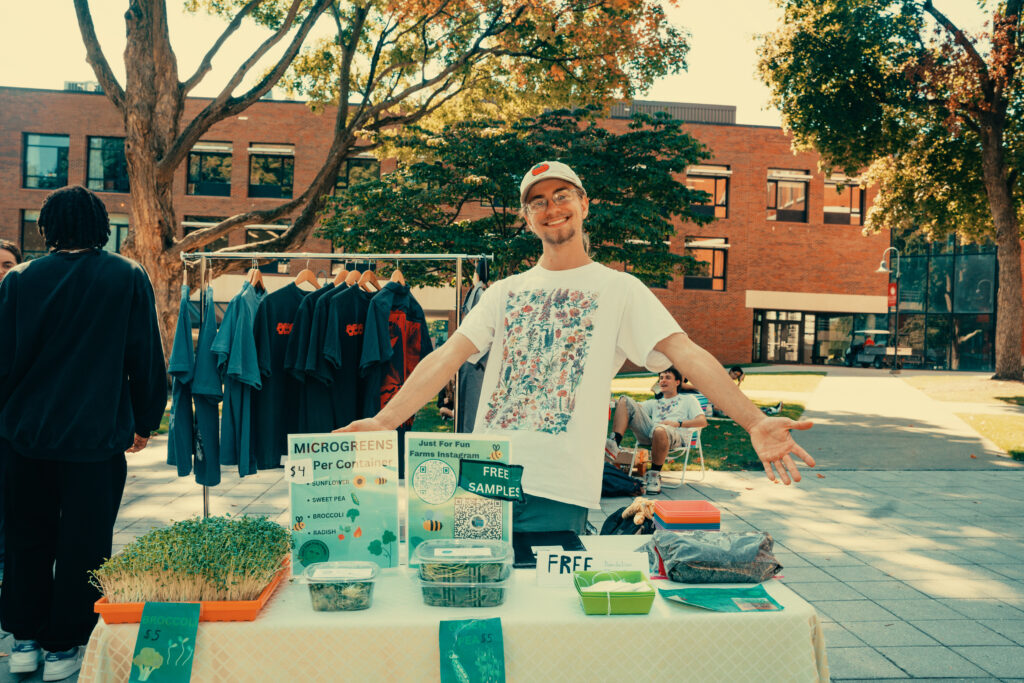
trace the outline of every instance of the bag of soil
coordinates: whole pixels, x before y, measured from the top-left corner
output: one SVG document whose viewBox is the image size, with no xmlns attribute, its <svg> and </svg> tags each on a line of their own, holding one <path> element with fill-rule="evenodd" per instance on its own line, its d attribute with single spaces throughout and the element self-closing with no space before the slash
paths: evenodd
<svg viewBox="0 0 1024 683">
<path fill-rule="evenodd" d="M 758 583 L 774 576 L 782 567 L 772 553 L 773 540 L 767 532 L 747 532 L 695 531 L 681 532 L 658 530 L 644 547 L 648 552 L 652 574 L 657 573 L 673 581 L 685 583 Z"/>
</svg>

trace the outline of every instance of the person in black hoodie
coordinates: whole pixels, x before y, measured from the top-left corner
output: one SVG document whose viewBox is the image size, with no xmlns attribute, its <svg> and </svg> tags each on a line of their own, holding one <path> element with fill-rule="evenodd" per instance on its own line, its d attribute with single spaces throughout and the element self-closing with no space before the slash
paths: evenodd
<svg viewBox="0 0 1024 683">
<path fill-rule="evenodd" d="M 11 672 L 32 672 L 44 660 L 43 680 L 60 680 L 79 670 L 82 650 L 96 622 L 92 604 L 100 595 L 87 578 L 111 553 L 113 528 L 126 479 L 126 453 L 139 452 L 159 425 L 167 400 L 167 381 L 151 283 L 145 271 L 135 262 L 103 250 L 110 233 L 107 211 L 95 194 L 81 187 L 67 187 L 49 194 L 41 209 L 37 225 L 51 253 L 13 268 L 0 284 L 0 455 L 8 460 L 4 503 L 8 526 L 3 588 L 0 598 L 0 624 L 17 639 L 9 661 Z"/>
</svg>

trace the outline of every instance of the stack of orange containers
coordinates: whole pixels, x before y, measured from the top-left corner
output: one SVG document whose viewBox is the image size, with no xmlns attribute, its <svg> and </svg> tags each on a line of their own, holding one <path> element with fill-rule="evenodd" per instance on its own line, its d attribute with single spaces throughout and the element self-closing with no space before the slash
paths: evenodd
<svg viewBox="0 0 1024 683">
<path fill-rule="evenodd" d="M 700 530 L 720 530 L 720 511 L 708 501 L 681 501 L 668 500 L 655 502 L 654 519 L 655 529 L 679 531 Z"/>
</svg>

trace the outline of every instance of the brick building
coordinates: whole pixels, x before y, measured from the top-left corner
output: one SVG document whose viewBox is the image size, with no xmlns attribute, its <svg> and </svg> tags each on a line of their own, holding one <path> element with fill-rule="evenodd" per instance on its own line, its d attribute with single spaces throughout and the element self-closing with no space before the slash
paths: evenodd
<svg viewBox="0 0 1024 683">
<path fill-rule="evenodd" d="M 671 249 L 688 252 L 701 262 L 700 270 L 653 290 L 691 335 L 723 362 L 843 363 L 854 330 L 889 330 L 888 276 L 876 272 L 891 235 L 862 235 L 862 224 L 871 197 L 844 177 L 822 177 L 814 154 L 792 154 L 789 137 L 778 127 L 735 125 L 735 107 L 633 102 L 632 109 L 665 110 L 688 122 L 685 129 L 709 147 L 714 157 L 688 171 L 687 182 L 712 194 L 712 201 L 695 209 L 718 218 L 705 226 L 680 223 Z M 30 257 L 44 250 L 34 226 L 38 208 L 49 190 L 68 184 L 82 184 L 101 193 L 116 227 L 109 248 L 117 250 L 129 224 L 130 202 L 123 156 L 123 128 L 118 113 L 101 93 L 0 88 L 0 236 L 17 242 Z M 333 128 L 332 115 L 316 116 L 298 102 L 261 101 L 237 117 L 218 123 L 195 148 L 175 179 L 175 206 L 183 233 L 251 208 L 269 207 L 308 183 L 317 171 Z M 896 240 L 901 249 L 900 348 L 908 348 L 910 365 L 941 368 L 992 369 L 994 358 L 995 260 L 994 247 L 962 247 L 952 242 L 936 245 L 906 245 Z M 339 182 L 389 171 L 394 163 L 366 157 L 351 158 Z M 231 234 L 231 245 L 262 239 L 281 225 L 266 225 Z M 450 305 L 450 294 L 425 295 L 424 308 L 441 318 Z M 606 126 L 625 131 L 630 106 L 616 106 Z M 227 275 L 219 280 L 217 299 L 228 299 L 239 285 Z M 330 252 L 327 241 L 313 238 L 304 251 Z M 189 100 L 186 117 L 203 106 L 203 100 Z M 270 265 L 285 281 L 289 263 Z"/>
</svg>

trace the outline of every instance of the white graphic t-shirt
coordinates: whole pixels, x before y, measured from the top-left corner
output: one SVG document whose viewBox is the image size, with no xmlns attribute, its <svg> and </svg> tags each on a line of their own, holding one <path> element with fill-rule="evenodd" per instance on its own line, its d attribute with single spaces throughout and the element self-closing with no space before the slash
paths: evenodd
<svg viewBox="0 0 1024 683">
<path fill-rule="evenodd" d="M 649 415 L 655 424 L 668 420 L 679 422 L 690 420 L 705 414 L 696 398 L 690 394 L 681 393 L 670 398 L 652 399 L 644 401 L 639 405 Z"/>
<path fill-rule="evenodd" d="M 599 508 L 610 382 L 626 358 L 655 372 L 665 369 L 671 362 L 653 346 L 682 329 L 648 288 L 631 275 L 594 263 L 570 270 L 553 271 L 538 267 L 492 284 L 456 331 L 468 338 L 481 353 L 490 351 L 473 433 L 501 432 L 511 443 L 511 463 L 524 465 L 523 488 L 526 493 L 595 509 Z"/>
<path fill-rule="evenodd" d="M 650 399 L 640 403 L 640 408 L 650 417 L 652 422 L 656 425 L 666 420 L 677 422 L 690 421 L 705 414 L 694 394 L 682 393 L 669 398 Z M 680 438 L 683 442 L 692 433 L 690 428 L 669 427 L 679 434 Z"/>
</svg>

